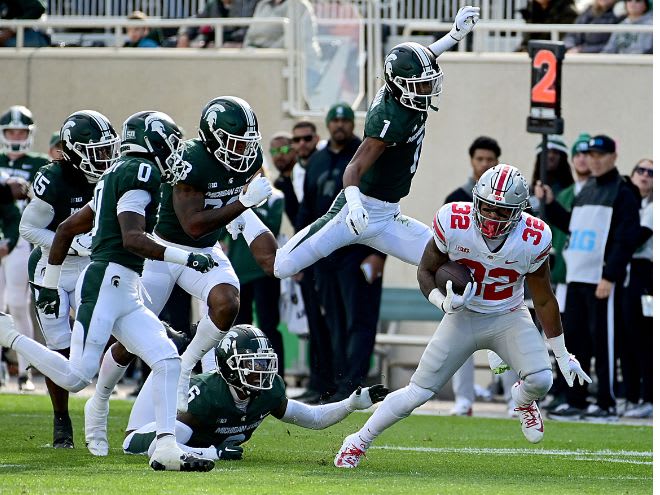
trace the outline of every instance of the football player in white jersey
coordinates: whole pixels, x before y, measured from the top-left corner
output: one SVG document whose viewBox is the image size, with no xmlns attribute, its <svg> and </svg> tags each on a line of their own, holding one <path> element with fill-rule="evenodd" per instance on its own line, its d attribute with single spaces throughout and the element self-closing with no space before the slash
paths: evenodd
<svg viewBox="0 0 660 495">
<path fill-rule="evenodd" d="M 428 300 L 444 311 L 445 315 L 424 352 L 418 367 L 407 386 L 389 395 L 362 429 L 346 438 L 334 461 L 337 467 L 354 468 L 376 437 L 389 427 L 432 398 L 445 384 L 469 356 L 479 349 L 491 349 L 501 356 L 521 378 L 511 389 L 525 438 L 534 444 L 543 438 L 543 421 L 536 401 L 548 391 L 552 383 L 552 371 L 545 344 L 532 319 L 523 299 L 523 283 L 526 277 L 538 317 L 564 377 L 571 387 L 576 375 L 581 383 L 592 381 L 566 349 L 557 302 L 551 288 L 547 257 L 551 247 L 551 231 L 544 222 L 523 212 L 528 202 L 528 185 L 521 173 L 510 165 L 500 164 L 484 173 L 473 189 L 473 204 L 463 202 L 447 203 L 437 213 L 433 222 L 434 237 L 427 245 L 418 270 L 418 280 L 420 288 Z M 462 263 L 472 270 L 474 282 L 468 283 L 462 296 L 453 292 L 451 280 L 447 282 L 445 297 L 435 285 L 435 273 L 439 267 L 450 260 Z"/>
</svg>

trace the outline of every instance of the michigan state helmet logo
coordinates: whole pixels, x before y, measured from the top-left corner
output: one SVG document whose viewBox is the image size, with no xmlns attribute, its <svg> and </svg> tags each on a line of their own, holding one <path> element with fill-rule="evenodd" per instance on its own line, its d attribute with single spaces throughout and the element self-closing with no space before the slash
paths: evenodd
<svg viewBox="0 0 660 495">
<path fill-rule="evenodd" d="M 145 119 L 145 130 L 149 130 L 153 131 L 157 133 L 163 137 L 163 139 L 167 139 L 166 131 L 163 122 L 159 119 L 157 114 L 150 114 Z"/>
<path fill-rule="evenodd" d="M 229 352 L 230 348 L 231 348 L 232 344 L 238 336 L 238 334 L 237 333 L 233 331 L 229 331 L 222 340 L 220 344 L 220 348 L 225 352 Z"/>
<path fill-rule="evenodd" d="M 74 147 L 71 141 L 71 128 L 75 127 L 76 122 L 72 120 L 68 120 L 64 125 L 61 130 L 61 138 L 67 146 L 73 151 Z"/>
<path fill-rule="evenodd" d="M 225 107 L 220 104 L 214 104 L 208 108 L 205 117 L 204 117 L 209 127 L 210 128 L 214 128 L 217 118 L 216 112 L 225 112 Z"/>
</svg>

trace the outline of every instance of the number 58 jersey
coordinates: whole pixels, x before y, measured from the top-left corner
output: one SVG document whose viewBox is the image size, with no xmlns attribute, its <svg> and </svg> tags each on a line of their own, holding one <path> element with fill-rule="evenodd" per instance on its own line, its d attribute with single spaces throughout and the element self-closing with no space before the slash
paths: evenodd
<svg viewBox="0 0 660 495">
<path fill-rule="evenodd" d="M 433 221 L 433 229 L 435 244 L 441 252 L 447 254 L 450 260 L 464 264 L 470 269 L 477 284 L 476 295 L 468 305 L 468 309 L 481 313 L 495 313 L 515 309 L 523 303 L 524 295 L 524 276 L 539 269 L 548 257 L 551 247 L 552 235 L 549 227 L 541 220 L 524 213 L 518 223 L 509 233 L 503 245 L 495 252 L 490 251 L 474 219 L 472 203 L 457 202 L 444 205 L 436 214 Z"/>
</svg>

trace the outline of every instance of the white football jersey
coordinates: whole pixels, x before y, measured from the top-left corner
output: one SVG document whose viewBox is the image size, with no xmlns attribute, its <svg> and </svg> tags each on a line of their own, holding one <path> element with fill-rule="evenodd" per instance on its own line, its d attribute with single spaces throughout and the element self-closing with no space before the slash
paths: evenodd
<svg viewBox="0 0 660 495">
<path fill-rule="evenodd" d="M 552 235 L 549 227 L 541 220 L 524 212 L 516 227 L 509 233 L 504 243 L 497 252 L 491 252 L 476 224 L 472 213 L 473 205 L 467 202 L 446 203 L 436 214 L 433 223 L 434 238 L 436 245 L 441 252 L 448 254 L 450 260 L 459 262 L 469 267 L 478 286 L 475 296 L 468 305 L 468 309 L 481 313 L 493 313 L 515 309 L 523 303 L 524 295 L 523 281 L 526 274 L 536 271 L 546 260 L 551 248 Z"/>
</svg>

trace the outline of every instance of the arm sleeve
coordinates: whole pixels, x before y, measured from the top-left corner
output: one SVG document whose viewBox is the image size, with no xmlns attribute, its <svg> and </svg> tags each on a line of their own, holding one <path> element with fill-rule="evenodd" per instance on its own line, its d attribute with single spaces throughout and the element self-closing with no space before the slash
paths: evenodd
<svg viewBox="0 0 660 495">
<path fill-rule="evenodd" d="M 530 266 L 528 272 L 532 273 L 538 270 L 546 261 L 552 248 L 552 232 L 547 224 L 543 223 L 544 228 L 543 230 L 541 239 L 535 247 L 537 250 L 532 253 Z"/>
<path fill-rule="evenodd" d="M 128 212 L 126 211 L 137 213 L 144 216 L 147 205 L 151 202 L 151 196 L 147 191 L 142 189 L 136 189 L 125 192 L 118 201 L 117 212 L 118 215 L 123 212 Z"/>
<path fill-rule="evenodd" d="M 24 239 L 33 244 L 50 248 L 56 233 L 46 228 L 52 221 L 55 215 L 54 208 L 48 203 L 38 198 L 34 198 L 26 207 L 21 218 L 19 229 L 20 234 Z"/>
<path fill-rule="evenodd" d="M 339 422 L 349 415 L 353 411 L 348 408 L 348 398 L 339 402 L 315 406 L 311 406 L 288 398 L 286 411 L 280 421 L 282 421 L 310 429 L 324 429 Z"/>
<path fill-rule="evenodd" d="M 602 274 L 602 278 L 612 282 L 618 281 L 624 278 L 627 266 L 637 245 L 640 234 L 640 221 L 637 201 L 627 186 L 622 185 L 615 203 L 611 227 Z"/>
</svg>

